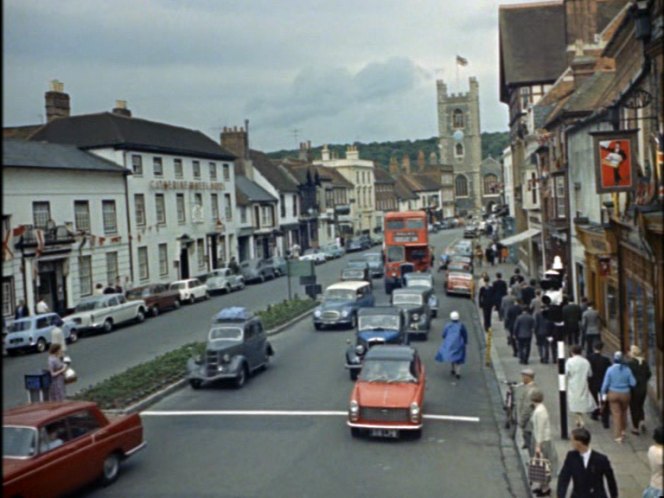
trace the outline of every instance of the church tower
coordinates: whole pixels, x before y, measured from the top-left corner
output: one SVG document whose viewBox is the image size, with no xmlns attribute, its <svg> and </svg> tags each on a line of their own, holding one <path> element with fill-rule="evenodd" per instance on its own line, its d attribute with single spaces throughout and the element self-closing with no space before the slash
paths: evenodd
<svg viewBox="0 0 664 498">
<path fill-rule="evenodd" d="M 441 163 L 453 166 L 454 175 L 455 197 L 456 212 L 461 215 L 481 210 L 481 182 L 480 178 L 481 150 L 481 137 L 479 99 L 479 85 L 476 77 L 469 77 L 469 93 L 447 94 L 447 86 L 442 79 L 437 81 L 437 99 L 438 111 L 439 143 L 441 155 Z"/>
</svg>

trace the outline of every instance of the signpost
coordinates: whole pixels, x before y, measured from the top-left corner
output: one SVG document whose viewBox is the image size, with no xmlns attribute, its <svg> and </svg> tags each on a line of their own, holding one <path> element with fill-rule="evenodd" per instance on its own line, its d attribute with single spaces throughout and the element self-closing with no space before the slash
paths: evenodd
<svg viewBox="0 0 664 498">
<path fill-rule="evenodd" d="M 287 260 L 287 266 L 288 296 L 289 300 L 292 300 L 291 285 L 291 277 L 295 276 L 304 277 L 313 277 L 313 283 L 315 283 L 315 270 L 313 261 L 306 261 L 290 260 Z"/>
</svg>

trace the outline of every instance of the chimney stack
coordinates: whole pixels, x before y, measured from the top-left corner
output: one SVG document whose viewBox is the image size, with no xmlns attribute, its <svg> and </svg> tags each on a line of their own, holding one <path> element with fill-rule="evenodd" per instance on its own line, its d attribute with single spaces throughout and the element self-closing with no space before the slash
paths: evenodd
<svg viewBox="0 0 664 498">
<path fill-rule="evenodd" d="M 392 176 L 395 177 L 399 174 L 399 167 L 398 162 L 396 156 L 391 156 L 389 166 L 389 171 Z"/>
<path fill-rule="evenodd" d="M 68 94 L 64 93 L 64 87 L 63 83 L 57 80 L 52 80 L 50 83 L 50 90 L 45 93 L 45 101 L 47 122 L 50 122 L 58 118 L 70 116 L 70 98 Z"/>
<path fill-rule="evenodd" d="M 113 113 L 114 114 L 123 116 L 127 117 L 131 117 L 132 115 L 131 111 L 127 108 L 127 102 L 124 100 L 116 100 L 116 104 L 112 111 Z"/>
<path fill-rule="evenodd" d="M 238 129 L 236 125 L 235 127 L 224 127 L 220 137 L 221 145 L 239 158 L 237 159 L 248 159 L 249 153 L 248 134 L 246 130 L 241 127 Z M 245 121 L 245 126 L 248 126 L 248 121 Z"/>
<path fill-rule="evenodd" d="M 586 55 L 580 55 L 582 56 L 577 56 L 572 60 L 571 67 L 574 80 L 574 85 L 575 89 L 578 89 L 584 81 L 595 73 L 595 66 L 597 61 L 595 57 Z"/>
<path fill-rule="evenodd" d="M 321 156 L 322 161 L 330 161 L 330 152 L 327 144 L 325 144 L 322 149 Z"/>
<path fill-rule="evenodd" d="M 347 147 L 346 154 L 346 159 L 349 160 L 359 160 L 359 152 L 356 146 L 352 145 L 351 145 Z"/>
<path fill-rule="evenodd" d="M 411 174 L 411 170 L 410 157 L 406 154 L 405 153 L 402 159 L 402 169 L 405 174 Z"/>
<path fill-rule="evenodd" d="M 298 158 L 302 161 L 309 162 L 313 162 L 313 155 L 311 149 L 311 141 L 301 142 L 299 145 L 299 151 Z"/>
<path fill-rule="evenodd" d="M 418 153 L 417 163 L 418 165 L 418 170 L 421 172 L 425 171 L 426 163 L 424 152 L 420 149 Z"/>
</svg>

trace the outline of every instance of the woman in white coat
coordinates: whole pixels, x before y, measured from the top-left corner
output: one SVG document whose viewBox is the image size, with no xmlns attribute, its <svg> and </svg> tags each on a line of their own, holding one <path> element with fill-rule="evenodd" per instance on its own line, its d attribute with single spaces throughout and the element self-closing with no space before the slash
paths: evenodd
<svg viewBox="0 0 664 498">
<path fill-rule="evenodd" d="M 571 358 L 567 359 L 565 366 L 565 372 L 567 383 L 567 397 L 569 410 L 574 413 L 576 422 L 576 427 L 583 427 L 585 423 L 584 414 L 592 412 L 597 408 L 589 389 L 588 380 L 592 375 L 591 363 L 582 356 L 582 347 L 577 345 L 571 347 Z"/>
</svg>

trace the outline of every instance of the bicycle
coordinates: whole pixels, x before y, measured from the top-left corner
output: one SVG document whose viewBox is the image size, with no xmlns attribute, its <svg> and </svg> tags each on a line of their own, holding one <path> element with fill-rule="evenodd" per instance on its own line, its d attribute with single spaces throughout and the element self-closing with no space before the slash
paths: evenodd
<svg viewBox="0 0 664 498">
<path fill-rule="evenodd" d="M 503 381 L 503 383 L 507 385 L 507 390 L 503 407 L 506 417 L 504 428 L 510 431 L 510 435 L 513 439 L 515 437 L 517 422 L 517 418 L 515 402 L 515 388 L 524 384 L 514 381 Z"/>
</svg>

